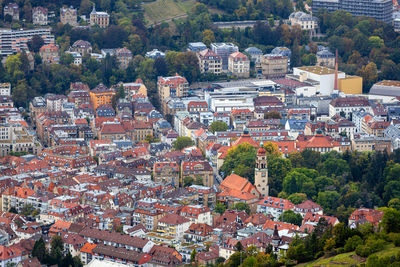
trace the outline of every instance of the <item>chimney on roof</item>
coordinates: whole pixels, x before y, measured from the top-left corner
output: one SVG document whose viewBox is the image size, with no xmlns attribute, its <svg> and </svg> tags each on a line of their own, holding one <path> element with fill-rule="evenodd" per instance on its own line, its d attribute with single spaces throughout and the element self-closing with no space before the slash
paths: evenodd
<svg viewBox="0 0 400 267">
<path fill-rule="evenodd" d="M 335 67 L 335 71 L 334 90 L 338 90 L 338 49 L 336 49 Z"/>
</svg>

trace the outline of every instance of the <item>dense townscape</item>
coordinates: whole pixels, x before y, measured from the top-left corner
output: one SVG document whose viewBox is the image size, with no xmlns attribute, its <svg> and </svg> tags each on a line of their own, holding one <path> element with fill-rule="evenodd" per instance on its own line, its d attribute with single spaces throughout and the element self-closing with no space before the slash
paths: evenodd
<svg viewBox="0 0 400 267">
<path fill-rule="evenodd" d="M 141 266 L 147 267 L 188 265 L 195 266 L 400 266 L 400 34 L 400 6 L 393 0 L 316 0 L 308 1 L 248 0 L 160 0 L 152 1 L 120 0 L 44 1 L 30 0 L 0 1 L 0 267 L 74 266 L 108 267 Z"/>
</svg>

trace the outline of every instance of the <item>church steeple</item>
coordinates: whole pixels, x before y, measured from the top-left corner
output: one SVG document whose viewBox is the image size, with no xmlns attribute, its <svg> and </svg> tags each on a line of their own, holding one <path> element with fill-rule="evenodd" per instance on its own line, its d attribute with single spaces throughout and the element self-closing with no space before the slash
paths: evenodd
<svg viewBox="0 0 400 267">
<path fill-rule="evenodd" d="M 262 195 L 264 197 L 268 196 L 269 192 L 268 179 L 268 171 L 267 158 L 266 151 L 263 146 L 263 142 L 261 142 L 259 147 L 257 151 L 256 163 L 255 174 L 255 185 L 259 191 Z"/>
</svg>

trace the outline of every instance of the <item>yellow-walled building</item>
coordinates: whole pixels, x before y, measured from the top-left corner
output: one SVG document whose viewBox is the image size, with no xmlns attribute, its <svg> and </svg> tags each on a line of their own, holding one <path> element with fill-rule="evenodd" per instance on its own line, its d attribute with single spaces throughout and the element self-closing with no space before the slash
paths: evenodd
<svg viewBox="0 0 400 267">
<path fill-rule="evenodd" d="M 95 111 L 100 105 L 111 105 L 112 103 L 112 98 L 115 94 L 115 91 L 109 89 L 102 84 L 99 84 L 97 87 L 90 91 L 90 98 L 92 105 Z"/>
<path fill-rule="evenodd" d="M 346 78 L 338 79 L 338 83 L 339 91 L 340 91 L 346 94 L 362 94 L 363 83 L 363 79 L 361 78 L 363 77 L 346 75 Z"/>
</svg>

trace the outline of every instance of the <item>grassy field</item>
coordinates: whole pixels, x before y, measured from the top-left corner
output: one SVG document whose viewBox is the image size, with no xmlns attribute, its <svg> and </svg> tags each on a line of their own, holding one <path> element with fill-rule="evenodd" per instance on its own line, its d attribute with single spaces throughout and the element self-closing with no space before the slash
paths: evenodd
<svg viewBox="0 0 400 267">
<path fill-rule="evenodd" d="M 168 22 L 175 18 L 183 18 L 187 13 L 193 7 L 196 2 L 195 0 L 158 0 L 148 3 L 143 3 L 143 7 L 145 11 L 145 18 L 147 25 L 151 25 L 160 23 L 164 21 Z"/>
<path fill-rule="evenodd" d="M 350 266 L 354 264 L 358 264 L 362 262 L 361 260 L 365 261 L 367 259 L 363 259 L 359 257 L 354 253 L 356 252 L 348 252 L 350 253 L 345 253 L 341 254 L 328 258 L 321 258 L 312 262 L 307 263 L 298 265 L 300 267 L 315 267 L 319 266 L 320 267 L 325 266 L 323 267 L 342 266 Z M 392 243 L 390 246 L 379 252 L 373 254 L 377 255 L 379 257 L 383 257 L 395 255 L 400 252 L 400 247 L 394 247 Z"/>
</svg>

